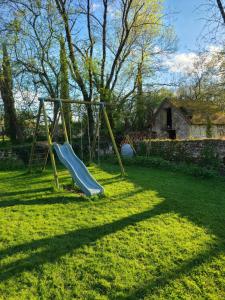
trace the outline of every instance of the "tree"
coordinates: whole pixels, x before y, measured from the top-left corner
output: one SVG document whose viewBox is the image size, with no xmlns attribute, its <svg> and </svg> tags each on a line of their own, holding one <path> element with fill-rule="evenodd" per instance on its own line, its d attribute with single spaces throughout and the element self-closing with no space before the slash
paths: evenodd
<svg viewBox="0 0 225 300">
<path fill-rule="evenodd" d="M 202 29 L 201 36 L 201 43 L 206 42 L 207 44 L 211 44 L 224 45 L 224 38 L 223 38 L 225 31 L 225 8 L 224 1 L 222 0 L 209 0 L 205 1 L 202 0 L 202 5 L 198 8 L 202 10 L 199 12 L 206 16 L 204 28 Z"/>
<path fill-rule="evenodd" d="M 137 66 L 139 58 L 134 54 L 137 50 L 138 41 L 147 34 L 151 36 L 152 40 L 161 34 L 162 20 L 162 1 L 154 0 L 143 1 L 131 0 L 120 0 L 116 1 L 102 0 L 98 11 L 93 11 L 93 5 L 92 0 L 80 1 L 78 6 L 67 0 L 55 0 L 56 5 L 60 16 L 63 21 L 66 39 L 69 51 L 69 58 L 72 75 L 79 88 L 84 100 L 91 102 L 96 94 L 102 102 L 109 102 L 118 103 L 124 102 L 133 94 L 136 89 Z M 93 129 L 93 118 L 91 106 L 87 105 L 88 116 L 91 130 Z M 115 14 L 110 13 L 113 4 Z M 112 119 L 113 111 L 109 111 L 110 118 Z M 83 27 L 79 27 L 79 20 Z"/>
<path fill-rule="evenodd" d="M 6 44 L 5 43 L 2 45 L 3 57 L 2 67 L 0 70 L 0 86 L 1 96 L 4 104 L 5 124 L 6 133 L 10 138 L 12 142 L 22 141 L 23 138 L 21 130 L 17 120 L 15 105 L 15 103 L 13 93 L 13 86 L 12 73 L 11 68 L 10 59 L 8 55 Z"/>
<path fill-rule="evenodd" d="M 163 45 L 163 40 L 169 36 L 164 33 L 168 30 L 164 25 L 163 6 L 163 0 L 99 0 L 97 11 L 94 0 L 75 1 L 67 0 L 40 0 L 36 1 L 18 0 L 0 0 L 0 4 L 4 5 L 9 14 L 1 24 L 2 30 L 11 36 L 15 65 L 17 69 L 17 77 L 22 87 L 33 83 L 36 93 L 46 94 L 53 98 L 58 98 L 60 94 L 60 80 L 59 42 L 59 37 L 63 35 L 68 53 L 69 75 L 69 84 L 74 87 L 69 92 L 87 101 L 97 100 L 114 104 L 114 109 L 109 109 L 109 117 L 112 122 L 126 104 L 137 91 L 138 65 L 142 64 L 142 76 L 143 80 L 152 76 L 155 65 L 156 57 L 160 57 L 163 52 L 168 50 L 168 45 Z M 86 105 L 91 136 L 94 128 L 94 119 L 91 105 Z"/>
<path fill-rule="evenodd" d="M 218 8 L 220 12 L 221 16 L 223 20 L 224 25 L 225 23 L 225 10 L 221 0 L 216 0 Z"/>
<path fill-rule="evenodd" d="M 120 132 L 139 131 L 147 131 L 151 132 L 153 124 L 154 113 L 156 109 L 161 103 L 165 98 L 174 99 L 175 97 L 174 93 L 168 89 L 164 88 L 156 89 L 154 91 L 142 92 L 142 100 L 141 109 L 142 119 L 139 119 L 137 108 L 137 100 L 138 94 L 133 95 L 131 99 L 124 105 L 123 109 L 120 113 L 120 121 L 117 125 Z M 140 123 L 136 122 L 139 120 Z"/>
<path fill-rule="evenodd" d="M 143 124 L 145 115 L 145 98 L 143 94 L 143 90 L 142 71 L 142 63 L 139 63 L 138 67 L 137 80 L 137 86 L 136 105 L 136 116 L 135 120 L 136 128 L 140 130 L 144 128 Z"/>
<path fill-rule="evenodd" d="M 61 36 L 60 41 L 60 98 L 63 99 L 69 99 L 69 74 L 68 70 L 67 57 L 64 39 Z M 69 138 L 70 141 L 71 139 L 71 104 L 69 103 L 65 103 L 64 101 L 63 106 L 63 112 L 64 114 L 67 131 Z"/>
<path fill-rule="evenodd" d="M 187 100 L 198 101 L 212 101 L 219 105 L 219 106 L 224 107 L 224 97 L 225 89 L 224 91 L 225 75 L 225 64 L 223 51 L 219 48 L 215 47 L 208 51 L 202 52 L 195 55 L 195 57 L 192 67 L 190 64 L 187 69 L 183 74 L 179 81 L 179 87 L 177 90 L 177 97 L 181 99 Z"/>
<path fill-rule="evenodd" d="M 59 88 L 60 82 L 60 59 L 58 54 L 60 50 L 59 45 L 59 40 L 62 27 L 58 21 L 56 15 L 56 9 L 53 1 L 49 0 L 32 1 L 18 0 L 0 1 L 8 13 L 2 26 L 3 26 L 2 30 L 9 40 L 11 45 L 14 64 L 14 68 L 16 72 L 14 75 L 19 88 L 20 90 L 27 89 L 31 91 L 35 90 L 37 93 L 54 98 L 58 98 L 60 94 Z M 55 106 L 55 113 L 57 109 L 57 105 Z"/>
</svg>

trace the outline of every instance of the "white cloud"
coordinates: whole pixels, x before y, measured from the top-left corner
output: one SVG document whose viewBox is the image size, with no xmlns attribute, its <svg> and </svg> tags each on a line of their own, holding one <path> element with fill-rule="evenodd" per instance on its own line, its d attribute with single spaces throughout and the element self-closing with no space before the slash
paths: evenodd
<svg viewBox="0 0 225 300">
<path fill-rule="evenodd" d="M 121 17 L 121 13 L 120 10 L 116 5 L 114 2 L 112 5 L 111 3 L 108 7 L 108 12 L 109 16 L 113 19 L 117 19 L 120 15 Z"/>
<path fill-rule="evenodd" d="M 208 47 L 208 51 L 212 53 L 217 53 L 221 51 L 222 49 L 222 47 L 217 45 L 209 45 Z"/>
<path fill-rule="evenodd" d="M 95 11 L 100 9 L 101 5 L 98 3 L 93 3 L 92 6 L 92 10 Z"/>
<path fill-rule="evenodd" d="M 201 65 L 201 66 L 203 70 L 206 65 L 206 64 L 210 62 L 213 57 L 214 56 L 221 51 L 221 47 L 220 47 L 216 45 L 209 45 L 206 52 L 200 54 L 193 52 L 188 52 L 176 54 L 172 56 L 165 60 L 163 64 L 167 67 L 170 72 L 175 73 L 181 73 L 186 74 L 190 73 L 196 68 L 196 64 Z"/>
<path fill-rule="evenodd" d="M 167 68 L 168 66 L 169 71 L 173 73 L 187 73 L 194 69 L 193 68 L 198 56 L 197 55 L 196 53 L 190 52 L 188 53 L 183 53 L 177 54 L 165 61 L 164 64 Z"/>
<path fill-rule="evenodd" d="M 120 10 L 116 8 L 116 6 L 111 4 L 109 5 L 108 6 L 108 13 L 111 18 L 117 18 L 120 12 Z M 103 10 L 103 8 L 102 4 L 96 1 L 92 3 L 92 7 L 91 7 L 93 12 L 97 12 L 98 14 L 98 12 Z"/>
</svg>

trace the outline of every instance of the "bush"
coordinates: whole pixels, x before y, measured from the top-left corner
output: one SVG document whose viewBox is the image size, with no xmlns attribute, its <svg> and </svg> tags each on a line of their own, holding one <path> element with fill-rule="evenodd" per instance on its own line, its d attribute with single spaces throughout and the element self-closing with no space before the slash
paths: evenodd
<svg viewBox="0 0 225 300">
<path fill-rule="evenodd" d="M 25 168 L 25 165 L 23 161 L 21 160 L 13 160 L 13 161 L 9 159 L 4 159 L 6 160 L 1 160 L 0 166 L 0 170 L 3 171 L 13 170 L 18 169 Z"/>
<path fill-rule="evenodd" d="M 31 145 L 27 144 L 28 145 L 23 145 L 13 146 L 8 144 L 7 147 L 1 147 L 0 149 L 3 153 L 0 160 L 0 170 L 11 170 L 23 168 L 25 167 L 29 160 Z"/>
<path fill-rule="evenodd" d="M 31 148 L 31 144 L 23 144 L 25 145 L 14 146 L 13 145 L 12 150 L 18 157 L 18 158 L 24 162 L 24 164 L 27 164 L 29 161 L 30 154 Z"/>
<path fill-rule="evenodd" d="M 214 150 L 213 147 L 210 147 L 208 146 L 203 149 L 201 154 L 201 158 L 199 162 L 200 165 L 203 166 L 210 166 L 217 169 L 220 167 L 221 163 L 221 162 Z"/>
<path fill-rule="evenodd" d="M 166 170 L 176 171 L 184 173 L 190 175 L 198 177 L 206 178 L 210 178 L 219 176 L 219 172 L 216 169 L 203 167 L 197 165 L 184 163 L 176 163 L 165 160 L 159 157 L 148 157 L 138 156 L 134 158 L 124 158 L 123 161 L 125 165 L 136 165 L 144 167 L 151 167 L 158 168 Z"/>
<path fill-rule="evenodd" d="M 138 155 L 143 156 L 149 155 L 152 157 L 159 157 L 172 162 L 183 162 L 187 164 L 197 164 L 202 167 L 205 167 L 219 170 L 223 164 L 222 159 L 220 159 L 218 154 L 215 150 L 215 143 L 209 140 L 200 141 L 194 142 L 190 140 L 186 141 L 170 140 L 171 141 L 163 140 L 152 140 L 151 142 L 145 141 L 140 142 L 135 145 Z M 192 147 L 195 147 L 198 142 L 197 153 L 195 156 L 194 149 L 192 154 Z"/>
</svg>

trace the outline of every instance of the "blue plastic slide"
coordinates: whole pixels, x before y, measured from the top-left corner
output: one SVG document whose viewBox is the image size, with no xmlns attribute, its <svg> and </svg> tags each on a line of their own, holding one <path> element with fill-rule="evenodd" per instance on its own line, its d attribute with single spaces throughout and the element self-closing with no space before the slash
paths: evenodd
<svg viewBox="0 0 225 300">
<path fill-rule="evenodd" d="M 84 164 L 76 155 L 73 150 L 72 147 L 69 143 L 65 143 L 62 145 L 56 144 L 58 143 L 53 143 L 54 148 L 58 157 L 61 162 L 69 171 L 72 177 L 75 182 L 87 196 L 104 193 L 104 190 L 102 186 L 93 178 Z"/>
</svg>

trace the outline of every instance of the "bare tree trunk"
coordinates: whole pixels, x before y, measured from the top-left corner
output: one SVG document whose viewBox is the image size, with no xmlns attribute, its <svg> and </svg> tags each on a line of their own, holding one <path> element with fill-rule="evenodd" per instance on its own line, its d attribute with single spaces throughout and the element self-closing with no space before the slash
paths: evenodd
<svg viewBox="0 0 225 300">
<path fill-rule="evenodd" d="M 17 120 L 15 107 L 14 106 L 14 100 L 13 96 L 5 93 L 1 87 L 1 93 L 4 104 L 5 116 L 5 125 L 7 136 L 8 134 L 12 142 L 16 142 L 17 141 L 21 142 L 23 140 L 23 136 L 19 125 Z"/>
<path fill-rule="evenodd" d="M 3 60 L 2 71 L 0 71 L 0 86 L 1 96 L 3 100 L 4 105 L 5 119 L 5 124 L 6 132 L 9 136 L 12 142 L 21 141 L 23 140 L 23 137 L 22 132 L 17 119 L 15 107 L 15 103 L 13 95 L 13 87 L 11 69 L 9 57 L 7 51 L 6 45 L 4 43 L 3 46 Z"/>
<path fill-rule="evenodd" d="M 94 123 L 93 112 L 92 107 L 91 105 L 87 105 L 86 107 L 87 111 L 89 126 L 89 132 L 91 141 L 93 140 L 94 132 Z"/>
<path fill-rule="evenodd" d="M 90 88 L 90 95 L 89 95 L 85 85 L 85 83 L 82 77 L 74 51 L 74 46 L 72 40 L 72 36 L 70 30 L 68 14 L 67 14 L 65 6 L 65 1 L 59 0 L 55 0 L 55 1 L 58 11 L 60 14 L 64 23 L 65 30 L 67 43 L 69 51 L 69 56 L 71 63 L 72 68 L 74 77 L 77 83 L 80 88 L 84 100 L 87 101 L 91 102 L 92 90 L 91 85 Z M 93 135 L 94 125 L 94 121 L 91 104 L 86 106 L 89 120 L 89 130 L 91 139 L 92 141 Z"/>
<path fill-rule="evenodd" d="M 217 4 L 218 7 L 220 12 L 223 19 L 224 25 L 225 23 L 225 11 L 221 0 L 216 0 Z"/>
</svg>

